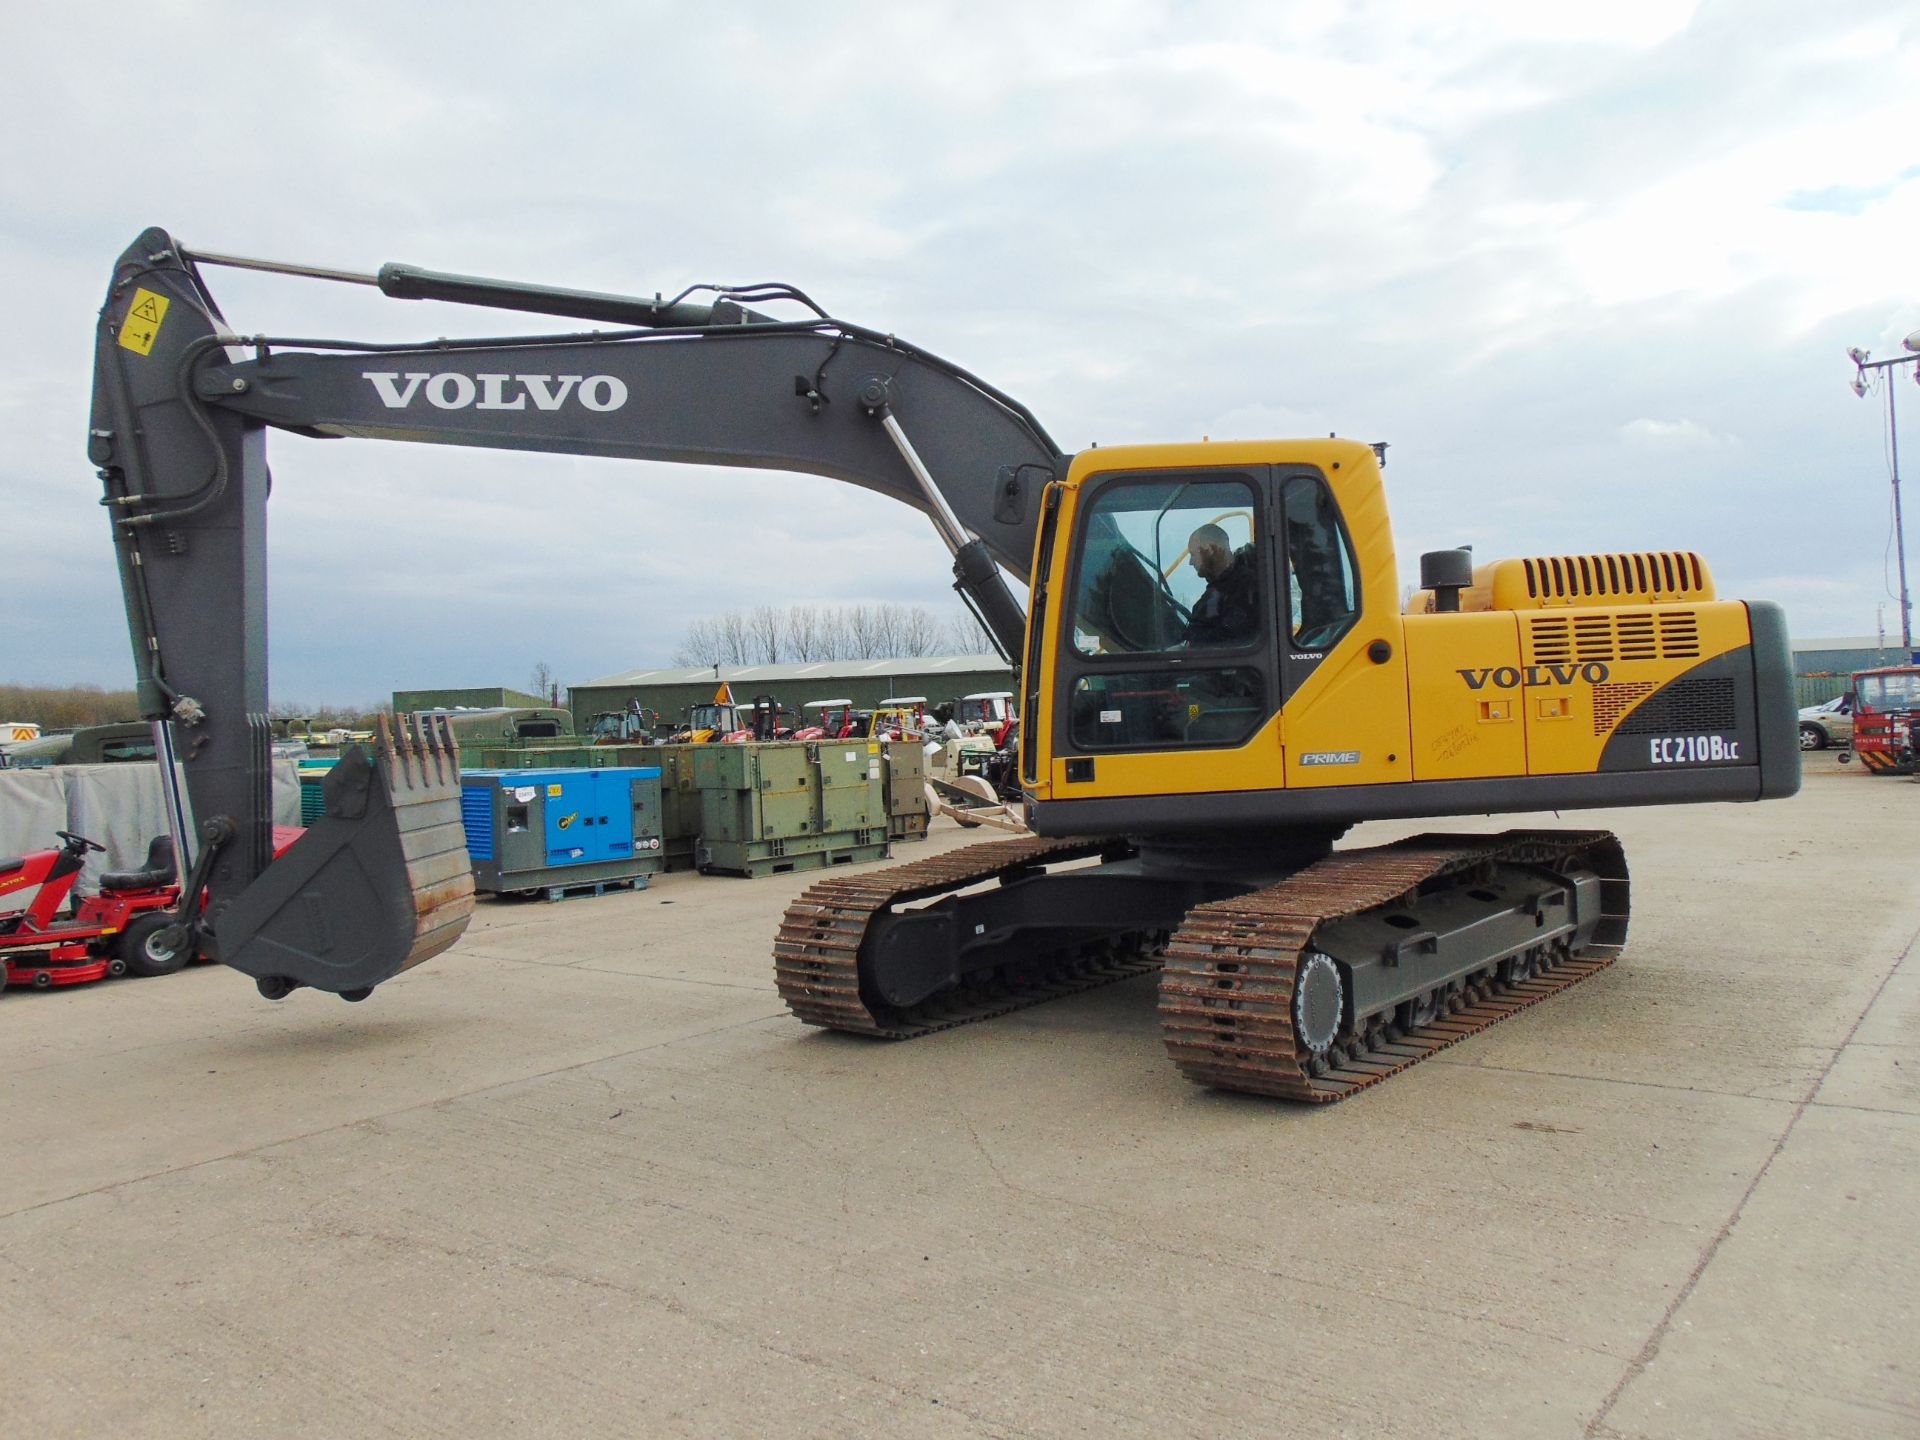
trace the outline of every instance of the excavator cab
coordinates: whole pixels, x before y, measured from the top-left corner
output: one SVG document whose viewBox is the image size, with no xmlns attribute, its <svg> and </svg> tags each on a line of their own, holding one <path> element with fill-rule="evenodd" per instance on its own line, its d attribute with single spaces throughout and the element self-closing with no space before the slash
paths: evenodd
<svg viewBox="0 0 1920 1440">
<path fill-rule="evenodd" d="M 1076 486 L 1071 544 L 1056 547 L 1056 573 L 1069 605 L 1052 612 L 1054 635 L 1036 637 L 1052 679 L 1030 701 L 1034 736 L 1057 735 L 1096 775 L 1104 756 L 1160 754 L 1171 771 L 1199 773 L 1193 756 L 1242 745 L 1276 716 L 1285 686 L 1283 644 L 1308 627 L 1331 636 L 1356 619 L 1350 552 L 1315 482 L 1294 475 L 1275 485 L 1270 462 L 1131 469 L 1100 474 Z M 1273 537 L 1283 533 L 1296 538 L 1295 550 L 1304 555 L 1311 543 L 1333 556 L 1332 587 L 1298 563 L 1287 566 Z"/>
<path fill-rule="evenodd" d="M 1102 448 L 1081 453 L 1046 495 L 1035 550 L 1035 595 L 1026 656 L 1021 772 L 1032 826 L 1043 835 L 1136 835 L 1339 830 L 1362 819 L 1713 799 L 1754 799 L 1791 792 L 1799 781 L 1766 696 L 1783 684 L 1785 635 L 1777 608 L 1718 598 L 1704 563 L 1689 551 L 1546 557 L 1475 565 L 1468 551 L 1430 552 L 1421 567 L 1445 578 L 1405 609 L 1377 454 L 1369 444 L 1333 439 Z"/>
</svg>

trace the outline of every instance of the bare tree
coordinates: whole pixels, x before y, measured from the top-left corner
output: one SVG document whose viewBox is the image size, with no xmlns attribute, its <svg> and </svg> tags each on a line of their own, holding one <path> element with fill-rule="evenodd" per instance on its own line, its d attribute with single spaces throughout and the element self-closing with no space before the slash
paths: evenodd
<svg viewBox="0 0 1920 1440">
<path fill-rule="evenodd" d="M 42 686 L 0 683 L 0 718 L 37 723 L 48 729 L 67 729 L 88 725 L 131 721 L 139 718 L 139 706 L 131 690 L 108 692 L 98 685 Z"/>
<path fill-rule="evenodd" d="M 852 653 L 845 610 L 841 607 L 832 607 L 821 614 L 819 629 L 818 652 L 814 658 L 822 660 L 838 660 L 846 658 Z"/>
<path fill-rule="evenodd" d="M 702 667 L 718 664 L 722 655 L 717 625 L 710 619 L 700 618 L 690 621 L 680 643 L 671 656 L 671 663 L 677 666 Z"/>
<path fill-rule="evenodd" d="M 916 657 L 932 654 L 937 650 L 941 628 L 925 608 L 916 606 L 899 613 L 898 620 L 896 653 L 903 656 Z"/>
<path fill-rule="evenodd" d="M 949 617 L 938 644 L 939 652 L 950 654 L 977 654 L 991 651 L 993 647 L 990 639 L 975 617 L 969 612 Z"/>
<path fill-rule="evenodd" d="M 746 618 L 746 631 L 750 654 L 749 663 L 779 663 L 782 657 L 782 644 L 787 628 L 786 620 L 781 611 L 771 606 L 762 605 L 754 608 Z"/>
<path fill-rule="evenodd" d="M 861 604 L 843 608 L 843 652 L 834 658 L 847 659 L 862 659 L 875 658 L 884 654 L 879 629 L 877 607 Z"/>
<path fill-rule="evenodd" d="M 788 608 L 785 621 L 786 647 L 793 661 L 804 662 L 833 658 L 823 652 L 824 633 L 819 609 L 812 605 L 795 604 Z"/>
<path fill-rule="evenodd" d="M 750 663 L 752 644 L 747 617 L 737 610 L 730 610 L 720 615 L 716 621 L 720 643 L 720 662 L 728 665 L 741 666 Z"/>
<path fill-rule="evenodd" d="M 877 657 L 891 657 L 905 654 L 902 647 L 903 613 L 900 606 L 888 604 L 874 606 L 874 621 L 875 647 L 873 654 Z"/>
<path fill-rule="evenodd" d="M 550 703 L 557 697 L 557 675 L 551 666 L 545 661 L 538 661 L 532 669 L 530 681 L 530 692 L 540 696 L 542 700 Z"/>
<path fill-rule="evenodd" d="M 671 659 L 675 665 L 698 666 L 917 657 L 943 653 L 978 654 L 992 647 L 976 621 L 968 614 L 941 615 L 919 606 L 853 604 L 841 606 L 792 605 L 783 609 L 762 605 L 749 612 L 734 611 L 690 621 Z"/>
</svg>

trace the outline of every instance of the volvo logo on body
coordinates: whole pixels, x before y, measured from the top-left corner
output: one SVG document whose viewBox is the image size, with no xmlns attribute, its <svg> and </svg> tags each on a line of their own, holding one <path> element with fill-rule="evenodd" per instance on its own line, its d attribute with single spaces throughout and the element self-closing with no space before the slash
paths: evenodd
<svg viewBox="0 0 1920 1440">
<path fill-rule="evenodd" d="M 429 405 L 442 410 L 523 410 L 558 411 L 571 400 L 589 411 L 604 413 L 624 407 L 629 397 L 627 384 L 612 375 L 570 375 L 438 372 L 361 372 L 388 409 L 405 409 L 423 397 Z"/>
<path fill-rule="evenodd" d="M 1572 684 L 1576 679 L 1592 684 L 1606 683 L 1611 675 L 1609 665 L 1599 662 L 1587 662 L 1582 664 L 1554 664 L 1471 669 L 1464 668 L 1457 671 L 1470 689 L 1479 690 L 1491 685 L 1497 689 Z"/>
</svg>

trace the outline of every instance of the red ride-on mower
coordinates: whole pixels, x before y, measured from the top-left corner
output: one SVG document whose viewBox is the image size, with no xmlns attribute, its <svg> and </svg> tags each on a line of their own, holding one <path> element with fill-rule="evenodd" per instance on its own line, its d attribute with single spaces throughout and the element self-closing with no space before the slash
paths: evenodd
<svg viewBox="0 0 1920 1440">
<path fill-rule="evenodd" d="M 0 897 L 38 885 L 39 892 L 24 910 L 0 916 L 0 954 L 5 960 L 5 982 L 43 987 L 91 982 L 110 975 L 158 976 L 178 971 L 191 957 L 190 931 L 177 923 L 178 890 L 171 837 L 163 835 L 151 841 L 142 870 L 103 874 L 100 893 L 81 902 L 71 918 L 58 917 L 83 867 L 85 854 L 105 848 L 83 837 L 59 830 L 61 848 L 0 860 Z"/>
</svg>

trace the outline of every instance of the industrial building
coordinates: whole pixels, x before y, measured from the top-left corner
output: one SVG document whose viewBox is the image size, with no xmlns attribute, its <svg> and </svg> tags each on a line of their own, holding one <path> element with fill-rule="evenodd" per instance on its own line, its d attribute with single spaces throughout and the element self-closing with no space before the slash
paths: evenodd
<svg viewBox="0 0 1920 1440">
<path fill-rule="evenodd" d="M 1793 639 L 1792 646 L 1797 698 L 1801 705 L 1817 704 L 1835 697 L 1847 689 L 1850 676 L 1859 670 L 1910 663 L 1911 656 L 1899 646 L 1897 637 L 1854 637 Z"/>
<path fill-rule="evenodd" d="M 396 713 L 418 712 L 436 710 L 544 707 L 556 702 L 547 697 L 508 687 L 456 687 L 435 689 L 401 690 L 392 692 L 392 706 Z"/>
<path fill-rule="evenodd" d="M 858 708 L 869 708 L 884 699 L 906 695 L 924 695 L 931 705 L 972 692 L 1013 689 L 1013 671 L 995 654 L 853 660 L 731 666 L 655 668 L 626 671 L 572 686 L 569 695 L 577 730 L 583 730 L 593 714 L 626 709 L 631 701 L 670 720 L 679 718 L 691 705 L 711 700 L 720 683 L 730 684 L 735 699 L 744 703 L 762 695 L 772 695 L 793 712 L 813 699 L 847 698 Z"/>
</svg>

